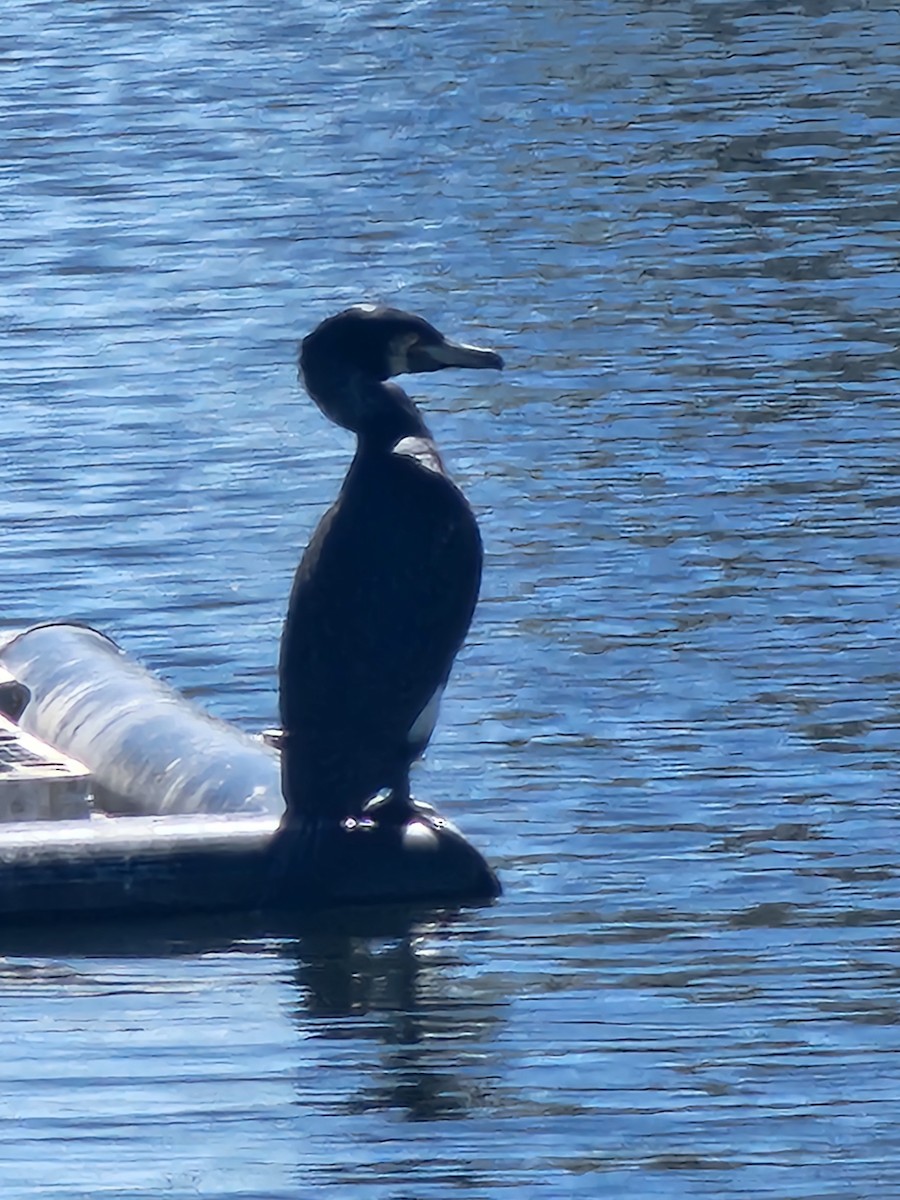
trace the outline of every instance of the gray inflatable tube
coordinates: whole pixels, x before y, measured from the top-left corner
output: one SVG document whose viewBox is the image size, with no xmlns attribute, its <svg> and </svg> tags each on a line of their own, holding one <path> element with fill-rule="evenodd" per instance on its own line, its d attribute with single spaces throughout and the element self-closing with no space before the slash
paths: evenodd
<svg viewBox="0 0 900 1200">
<path fill-rule="evenodd" d="M 96 913 L 126 915 L 178 912 L 310 908 L 344 904 L 481 901 L 499 894 L 499 882 L 485 861 L 456 828 L 425 804 L 403 828 L 373 821 L 317 822 L 285 817 L 277 750 L 226 723 L 212 718 L 126 656 L 112 641 L 90 628 L 68 624 L 46 624 L 22 632 L 0 647 L 0 668 L 27 691 L 27 703 L 17 718 L 21 728 L 88 767 L 92 777 L 92 811 L 80 819 L 0 823 L 0 918 Z"/>
</svg>

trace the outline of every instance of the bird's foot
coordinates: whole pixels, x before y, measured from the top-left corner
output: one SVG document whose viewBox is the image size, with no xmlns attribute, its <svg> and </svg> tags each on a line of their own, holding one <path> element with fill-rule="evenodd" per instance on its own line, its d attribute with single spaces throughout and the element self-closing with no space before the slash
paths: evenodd
<svg viewBox="0 0 900 1200">
<path fill-rule="evenodd" d="M 401 826 L 406 824 L 417 816 L 419 809 L 418 802 L 412 800 L 407 789 L 383 788 L 362 805 L 362 820 L 374 821 L 380 824 Z"/>
</svg>

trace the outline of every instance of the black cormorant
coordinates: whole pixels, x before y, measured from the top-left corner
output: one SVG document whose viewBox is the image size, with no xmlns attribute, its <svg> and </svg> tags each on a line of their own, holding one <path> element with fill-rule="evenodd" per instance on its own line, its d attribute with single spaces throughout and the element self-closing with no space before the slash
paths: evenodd
<svg viewBox="0 0 900 1200">
<path fill-rule="evenodd" d="M 469 626 L 479 590 L 483 550 L 475 518 L 463 494 L 449 478 L 429 430 L 413 401 L 388 378 L 405 373 L 428 372 L 448 367 L 501 368 L 499 354 L 449 341 L 424 319 L 392 308 L 360 305 L 325 320 L 301 343 L 300 372 L 307 391 L 327 418 L 357 434 L 357 450 L 338 497 L 317 528 L 296 572 L 282 638 L 279 671 L 283 787 L 289 820 L 358 817 L 368 812 L 377 820 L 401 823 L 412 813 L 407 773 L 431 737 L 440 697 Z"/>
</svg>

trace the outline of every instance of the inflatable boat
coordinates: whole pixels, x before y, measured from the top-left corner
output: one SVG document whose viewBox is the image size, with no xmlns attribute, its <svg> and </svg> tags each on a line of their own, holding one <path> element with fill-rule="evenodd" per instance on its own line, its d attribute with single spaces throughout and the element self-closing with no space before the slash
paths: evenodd
<svg viewBox="0 0 900 1200">
<path fill-rule="evenodd" d="M 53 623 L 35 626 L 0 641 L 0 920 L 87 914 L 119 916 L 160 913 L 305 909 L 348 904 L 479 901 L 497 895 L 500 886 L 487 863 L 452 824 L 427 805 L 416 802 L 414 816 L 401 826 L 367 818 L 286 822 L 276 735 L 254 737 L 205 713 L 130 658 L 110 639 L 86 626 Z"/>
</svg>

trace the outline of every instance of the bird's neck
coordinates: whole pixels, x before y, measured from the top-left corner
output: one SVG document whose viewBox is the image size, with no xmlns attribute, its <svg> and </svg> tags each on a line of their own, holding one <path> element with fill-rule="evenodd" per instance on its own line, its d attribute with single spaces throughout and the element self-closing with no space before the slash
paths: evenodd
<svg viewBox="0 0 900 1200">
<path fill-rule="evenodd" d="M 390 383 L 378 383 L 367 387 L 367 403 L 364 409 L 364 418 L 356 429 L 361 448 L 373 450 L 391 450 L 402 438 L 415 437 L 431 439 L 431 434 L 419 410 L 411 398 L 397 385 Z"/>
<path fill-rule="evenodd" d="M 324 414 L 333 421 L 357 434 L 361 450 L 389 450 L 400 440 L 407 437 L 432 437 L 428 428 L 413 400 L 398 385 L 352 372 L 331 371 L 328 375 L 313 379 L 305 377 L 307 389 Z"/>
</svg>

